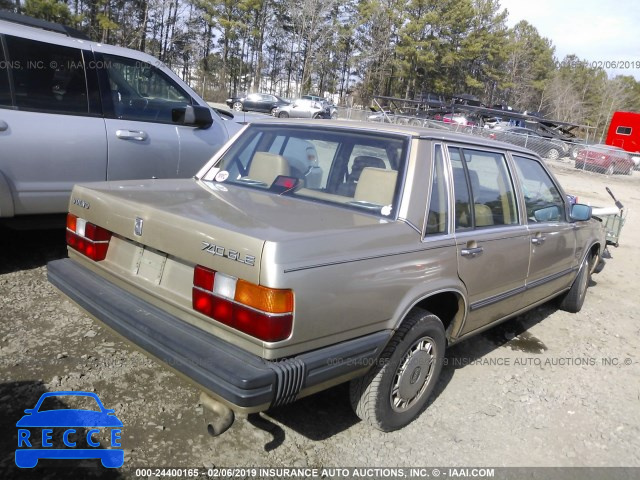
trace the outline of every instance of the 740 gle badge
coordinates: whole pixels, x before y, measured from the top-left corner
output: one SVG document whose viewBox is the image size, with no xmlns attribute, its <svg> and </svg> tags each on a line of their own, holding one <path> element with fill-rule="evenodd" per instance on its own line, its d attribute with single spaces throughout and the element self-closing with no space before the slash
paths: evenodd
<svg viewBox="0 0 640 480">
<path fill-rule="evenodd" d="M 124 462 L 124 452 L 120 444 L 122 423 L 116 416 L 114 409 L 106 409 L 96 394 L 91 392 L 60 391 L 43 393 L 33 409 L 25 409 L 26 414 L 17 422 L 18 432 L 18 446 L 15 452 L 15 464 L 21 468 L 34 468 L 40 459 L 100 459 L 103 466 L 109 468 L 120 468 Z M 82 409 L 65 408 L 64 401 L 83 400 Z M 102 444 L 107 442 L 108 446 Z"/>
<path fill-rule="evenodd" d="M 249 266 L 255 266 L 255 256 L 249 255 L 242 256 L 242 254 L 235 250 L 231 249 L 227 249 L 224 247 L 206 242 L 202 241 L 203 247 L 200 249 L 209 253 L 213 255 L 224 257 L 238 262 L 243 263 Z"/>
</svg>

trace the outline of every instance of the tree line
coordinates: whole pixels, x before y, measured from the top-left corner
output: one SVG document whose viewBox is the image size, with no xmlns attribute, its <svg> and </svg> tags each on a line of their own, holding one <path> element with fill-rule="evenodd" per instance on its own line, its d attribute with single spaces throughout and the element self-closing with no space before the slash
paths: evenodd
<svg viewBox="0 0 640 480">
<path fill-rule="evenodd" d="M 0 8 L 75 27 L 97 41 L 141 50 L 157 57 L 179 74 L 208 100 L 221 101 L 233 94 L 260 91 L 292 98 L 306 93 L 335 95 L 341 104 L 369 105 L 374 95 L 414 98 L 425 91 L 447 95 L 464 93 L 478 96 L 486 105 L 503 104 L 522 110 L 543 112 L 550 118 L 596 127 L 596 138 L 601 137 L 614 110 L 640 110 L 640 84 L 631 76 L 609 77 L 605 71 L 573 56 L 557 59 L 552 41 L 540 35 L 534 26 L 523 20 L 510 29 L 506 23 L 508 12 L 500 7 L 499 0 L 0 0 Z"/>
</svg>

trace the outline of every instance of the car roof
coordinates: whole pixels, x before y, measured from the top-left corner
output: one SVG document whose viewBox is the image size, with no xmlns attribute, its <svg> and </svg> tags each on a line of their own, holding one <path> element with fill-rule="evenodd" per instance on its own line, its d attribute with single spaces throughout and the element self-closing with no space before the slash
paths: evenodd
<svg viewBox="0 0 640 480">
<path fill-rule="evenodd" d="M 363 122 L 355 120 L 332 120 L 329 122 L 318 122 L 317 120 L 299 119 L 281 119 L 275 118 L 265 122 L 259 121 L 253 123 L 271 125 L 280 124 L 285 125 L 298 126 L 303 125 L 323 129 L 328 129 L 337 127 L 365 131 L 407 135 L 418 138 L 455 143 L 464 143 L 477 146 L 484 146 L 490 148 L 499 148 L 531 155 L 533 152 L 531 150 L 509 143 L 468 134 L 458 133 L 425 127 L 379 123 Z"/>
<path fill-rule="evenodd" d="M 132 58 L 156 65 L 160 64 L 159 60 L 152 56 L 139 51 L 78 38 L 71 37 L 66 34 L 4 20 L 0 19 L 0 34 L 8 35 L 63 46 L 88 50 L 89 49 L 100 52 Z"/>
</svg>

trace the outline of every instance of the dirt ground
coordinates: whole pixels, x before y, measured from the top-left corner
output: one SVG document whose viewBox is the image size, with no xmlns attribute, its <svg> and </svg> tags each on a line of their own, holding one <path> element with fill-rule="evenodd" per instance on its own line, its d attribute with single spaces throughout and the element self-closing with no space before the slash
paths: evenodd
<svg viewBox="0 0 640 480">
<path fill-rule="evenodd" d="M 412 424 L 400 431 L 385 434 L 369 428 L 352 413 L 344 385 L 310 397 L 287 407 L 237 420 L 229 431 L 216 439 L 206 434 L 205 413 L 198 403 L 198 391 L 185 381 L 135 351 L 115 335 L 102 328 L 61 295 L 46 280 L 46 261 L 65 256 L 63 231 L 0 232 L 0 432 L 0 478 L 21 478 L 13 463 L 17 440 L 16 421 L 47 391 L 73 390 L 96 391 L 107 408 L 113 408 L 124 425 L 122 437 L 126 469 L 105 472 L 110 478 L 132 478 L 134 467 L 292 466 L 640 466 L 640 299 L 640 234 L 640 173 L 610 178 L 594 173 L 576 171 L 567 160 L 551 164 L 566 191 L 579 196 L 580 202 L 595 205 L 613 205 L 604 188 L 609 186 L 629 210 L 619 248 L 609 248 L 611 255 L 603 272 L 594 276 L 583 310 L 578 314 L 562 313 L 551 303 L 451 348 L 437 390 L 428 409 Z M 79 466 L 95 466 L 82 474 L 106 475 L 92 460 L 65 464 L 64 477 Z M 41 461 L 39 478 L 49 478 L 46 468 L 57 461 Z"/>
</svg>

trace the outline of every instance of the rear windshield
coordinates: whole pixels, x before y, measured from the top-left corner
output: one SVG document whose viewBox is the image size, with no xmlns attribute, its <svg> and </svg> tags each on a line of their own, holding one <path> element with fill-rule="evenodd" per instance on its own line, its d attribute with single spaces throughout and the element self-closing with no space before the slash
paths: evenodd
<svg viewBox="0 0 640 480">
<path fill-rule="evenodd" d="M 319 126 L 257 125 L 249 126 L 216 165 L 204 176 L 203 180 L 268 191 L 274 194 L 298 197 L 317 202 L 333 204 L 382 216 L 395 218 L 396 209 L 407 150 L 408 136 Z"/>
</svg>

